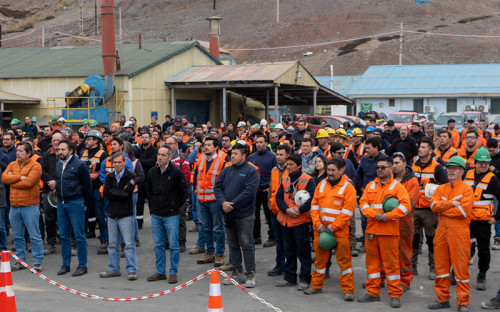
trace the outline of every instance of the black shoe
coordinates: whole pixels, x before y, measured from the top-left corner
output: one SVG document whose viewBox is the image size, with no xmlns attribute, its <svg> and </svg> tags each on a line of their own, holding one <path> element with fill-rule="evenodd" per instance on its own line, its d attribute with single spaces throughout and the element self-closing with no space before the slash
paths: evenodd
<svg viewBox="0 0 500 312">
<path fill-rule="evenodd" d="M 186 251 L 187 250 L 186 247 L 185 243 L 181 243 L 180 246 L 180 253 L 182 253 Z"/>
<path fill-rule="evenodd" d="M 86 238 L 89 238 L 87 239 L 92 238 L 96 238 L 96 236 L 95 232 L 90 232 L 86 234 Z"/>
<path fill-rule="evenodd" d="M 401 306 L 400 299 L 398 298 L 391 298 L 391 305 L 390 303 L 391 308 L 400 308 Z"/>
<path fill-rule="evenodd" d="M 281 275 L 282 271 L 282 268 L 277 266 L 275 266 L 275 267 L 267 272 L 267 275 L 270 276 L 277 276 Z"/>
<path fill-rule="evenodd" d="M 487 289 L 486 280 L 486 274 L 482 273 L 479 273 L 477 279 L 477 284 L 476 289 L 479 290 L 485 290 Z"/>
<path fill-rule="evenodd" d="M 497 300 L 495 297 L 488 302 L 482 302 L 482 308 L 485 309 L 500 309 L 500 300 Z"/>
<path fill-rule="evenodd" d="M 260 238 L 256 238 L 255 240 L 254 238 L 255 245 L 258 245 L 262 244 L 262 239 Z"/>
<path fill-rule="evenodd" d="M 77 269 L 72 275 L 74 277 L 83 275 L 87 273 L 87 267 L 86 267 L 79 265 Z"/>
<path fill-rule="evenodd" d="M 62 265 L 61 269 L 57 272 L 57 275 L 63 275 L 69 272 L 70 272 L 70 267 L 65 265 Z"/>
<path fill-rule="evenodd" d="M 363 296 L 358 298 L 358 302 L 373 302 L 380 301 L 380 297 L 374 297 L 368 294 L 366 294 Z"/>
<path fill-rule="evenodd" d="M 428 309 L 441 309 L 450 308 L 450 304 L 449 301 L 443 302 L 439 302 L 437 301 L 433 303 L 428 305 Z"/>
<path fill-rule="evenodd" d="M 263 245 L 263 247 L 272 247 L 276 245 L 276 244 L 274 239 L 268 239 Z"/>
</svg>

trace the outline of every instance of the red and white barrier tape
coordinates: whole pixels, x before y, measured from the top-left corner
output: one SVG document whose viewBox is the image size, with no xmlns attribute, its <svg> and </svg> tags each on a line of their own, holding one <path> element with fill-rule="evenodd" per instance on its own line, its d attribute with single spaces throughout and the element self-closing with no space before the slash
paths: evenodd
<svg viewBox="0 0 500 312">
<path fill-rule="evenodd" d="M 12 251 L 8 250 L 8 252 L 13 258 L 39 277 L 52 285 L 56 286 L 73 294 L 76 294 L 86 298 L 97 300 L 116 302 L 120 302 L 137 301 L 159 297 L 168 294 L 186 287 L 200 280 L 212 272 L 216 272 L 222 275 L 243 291 L 267 306 L 277 312 L 282 312 L 280 309 L 267 302 L 238 283 L 223 271 L 212 269 L 200 275 L 193 279 L 171 289 L 148 295 L 143 296 L 122 298 L 108 297 L 104 297 L 96 295 L 92 295 L 70 288 L 55 281 L 38 272 L 14 254 Z"/>
</svg>

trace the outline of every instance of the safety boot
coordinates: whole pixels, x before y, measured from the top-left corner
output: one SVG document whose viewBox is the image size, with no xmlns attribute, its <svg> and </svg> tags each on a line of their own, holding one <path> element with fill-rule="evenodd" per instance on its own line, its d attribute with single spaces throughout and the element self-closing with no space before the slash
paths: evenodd
<svg viewBox="0 0 500 312">
<path fill-rule="evenodd" d="M 428 309 L 441 309 L 450 308 L 450 304 L 449 301 L 443 302 L 435 301 L 435 302 L 428 305 Z"/>
<path fill-rule="evenodd" d="M 495 237 L 494 239 L 494 243 L 492 247 L 493 250 L 500 250 L 500 237 Z"/>
<path fill-rule="evenodd" d="M 204 257 L 202 259 L 198 259 L 197 262 L 199 264 L 203 264 L 214 263 L 215 261 L 215 256 L 212 252 L 212 254 L 205 253 Z"/>
<path fill-rule="evenodd" d="M 479 290 L 485 290 L 487 289 L 486 280 L 486 274 L 482 273 L 479 273 L 477 279 L 477 284 L 476 289 Z"/>
</svg>

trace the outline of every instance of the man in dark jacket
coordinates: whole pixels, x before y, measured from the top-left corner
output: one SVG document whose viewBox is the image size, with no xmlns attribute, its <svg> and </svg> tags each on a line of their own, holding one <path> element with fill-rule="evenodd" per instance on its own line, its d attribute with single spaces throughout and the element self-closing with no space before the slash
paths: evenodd
<svg viewBox="0 0 500 312">
<path fill-rule="evenodd" d="M 387 130 L 383 132 L 382 137 L 384 139 L 390 144 L 396 139 L 400 137 L 400 133 L 398 129 L 396 129 L 395 125 L 393 120 L 389 120 L 387 123 Z"/>
<path fill-rule="evenodd" d="M 422 130 L 421 132 L 421 127 L 422 127 L 419 122 L 414 122 L 412 125 L 411 133 L 411 137 L 415 139 L 419 145 L 422 138 L 426 137 L 424 132 Z"/>
<path fill-rule="evenodd" d="M 490 153 L 491 159 L 490 164 L 489 171 L 494 173 L 497 178 L 500 178 L 500 158 L 498 142 L 495 138 L 491 138 L 487 140 L 486 147 Z M 495 234 L 494 243 L 492 247 L 493 250 L 500 250 L 500 222 L 496 222 L 494 226 L 494 230 Z M 493 200 L 494 201 L 495 213 L 497 213 L 499 204 L 495 197 Z M 499 297 L 500 299 L 500 294 Z"/>
<path fill-rule="evenodd" d="M 141 164 L 146 178 L 145 182 L 138 185 L 138 199 L 136 205 L 137 220 L 139 229 L 142 229 L 143 224 L 144 204 L 146 198 L 150 204 L 151 200 L 151 196 L 148 192 L 147 183 L 147 179 L 149 170 L 155 166 L 157 158 L 158 149 L 151 144 L 151 137 L 149 133 L 145 133 L 141 136 L 142 140 L 142 145 L 136 150 L 134 152 L 135 157 L 139 160 Z"/>
<path fill-rule="evenodd" d="M 408 135 L 408 128 L 406 125 L 402 125 L 399 131 L 401 136 L 393 141 L 388 152 L 388 155 L 391 156 L 396 152 L 400 152 L 404 154 L 406 160 L 411 161 L 414 157 L 418 155 L 418 149 L 416 140 Z"/>
<path fill-rule="evenodd" d="M 158 149 L 157 160 L 158 165 L 150 170 L 147 177 L 148 191 L 151 196 L 152 200 L 149 204 L 151 216 L 153 238 L 155 246 L 156 264 L 156 273 L 146 279 L 150 281 L 166 280 L 165 235 L 167 235 L 170 246 L 170 275 L 168 281 L 170 284 L 177 283 L 177 275 L 180 258 L 180 251 L 178 238 L 179 232 L 179 209 L 185 202 L 188 196 L 188 191 L 187 182 L 182 171 L 174 165 L 170 164 L 173 152 L 171 148 L 167 146 L 163 146 Z"/>
<path fill-rule="evenodd" d="M 123 153 L 119 152 L 113 155 L 114 173 L 108 174 L 105 181 L 103 195 L 105 200 L 109 200 L 108 207 L 108 222 L 107 226 L 108 230 L 109 242 L 108 248 L 109 262 L 107 270 L 98 274 L 102 278 L 120 276 L 120 260 L 121 236 L 125 245 L 124 249 L 126 261 L 126 268 L 128 275 L 128 280 L 137 280 L 137 261 L 135 239 L 135 222 L 133 214 L 133 202 L 132 197 L 135 186 L 135 175 L 125 168 L 126 159 Z"/>
<path fill-rule="evenodd" d="M 230 257 L 233 270 L 232 278 L 235 279 L 246 288 L 252 288 L 256 286 L 255 277 L 255 246 L 253 240 L 253 235 L 254 221 L 256 217 L 254 212 L 257 190 L 259 186 L 259 174 L 255 168 L 247 163 L 247 147 L 241 144 L 237 144 L 232 147 L 231 154 L 231 158 L 232 166 L 227 167 L 222 170 L 215 184 L 214 190 L 216 199 L 222 207 L 224 213 L 226 236 L 230 251 Z M 242 271 L 242 252 L 245 265 L 245 272 L 246 278 L 241 276 Z"/>
<path fill-rule="evenodd" d="M 63 140 L 59 143 L 58 152 L 60 161 L 57 163 L 56 174 L 56 190 L 58 198 L 57 218 L 62 250 L 63 264 L 57 274 L 62 275 L 70 272 L 71 252 L 71 230 L 73 230 L 77 245 L 79 266 L 72 276 L 79 276 L 87 273 L 87 243 L 85 231 L 85 208 L 90 200 L 91 192 L 91 185 L 90 174 L 87 166 L 74 155 L 76 148 L 75 144 L 69 140 Z"/>
<path fill-rule="evenodd" d="M 277 165 L 275 154 L 267 150 L 267 138 L 264 134 L 255 136 L 256 152 L 249 155 L 247 159 L 260 169 L 260 178 L 258 190 L 256 196 L 255 220 L 253 229 L 255 244 L 262 244 L 261 233 L 260 211 L 262 205 L 268 226 L 268 240 L 264 243 L 263 247 L 271 247 L 275 245 L 275 240 L 272 228 L 268 197 L 269 188 L 271 177 L 271 170 Z"/>
</svg>

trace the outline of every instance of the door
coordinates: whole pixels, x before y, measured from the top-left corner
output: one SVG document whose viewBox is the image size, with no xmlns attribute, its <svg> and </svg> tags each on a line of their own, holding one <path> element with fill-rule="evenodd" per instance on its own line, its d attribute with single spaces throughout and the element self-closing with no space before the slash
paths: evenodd
<svg viewBox="0 0 500 312">
<path fill-rule="evenodd" d="M 210 114 L 210 101 L 186 100 L 182 100 L 176 99 L 176 109 L 177 115 L 186 115 L 189 122 L 198 125 L 205 123 L 209 120 Z"/>
</svg>

